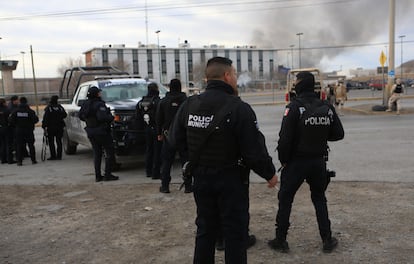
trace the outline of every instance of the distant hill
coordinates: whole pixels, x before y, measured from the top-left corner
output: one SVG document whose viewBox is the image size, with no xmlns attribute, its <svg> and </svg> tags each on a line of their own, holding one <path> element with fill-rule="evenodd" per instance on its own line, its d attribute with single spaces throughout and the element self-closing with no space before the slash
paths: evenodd
<svg viewBox="0 0 414 264">
<path fill-rule="evenodd" d="M 403 69 L 404 73 L 414 73 L 414 60 L 409 60 L 411 61 L 408 61 L 402 64 Z M 401 64 L 400 66 L 396 68 L 399 69 L 401 68 Z"/>
</svg>

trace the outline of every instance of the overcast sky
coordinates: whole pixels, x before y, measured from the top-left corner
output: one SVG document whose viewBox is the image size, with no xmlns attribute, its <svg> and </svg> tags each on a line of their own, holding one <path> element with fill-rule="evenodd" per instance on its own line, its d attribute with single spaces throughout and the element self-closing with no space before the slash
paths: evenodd
<svg viewBox="0 0 414 264">
<path fill-rule="evenodd" d="M 290 45 L 295 45 L 294 49 L 298 48 L 300 40 L 296 34 L 301 32 L 302 66 L 316 66 L 328 71 L 360 67 L 367 68 L 376 68 L 379 64 L 379 57 L 382 50 L 387 54 L 389 23 L 389 0 L 272 0 L 193 0 L 129 0 L 91 0 L 87 1 L 73 0 L 51 0 L 44 2 L 29 0 L 0 1 L 0 54 L 2 60 L 20 60 L 13 77 L 32 77 L 30 46 L 32 44 L 36 77 L 59 77 L 57 70 L 59 66 L 64 65 L 69 58 L 83 58 L 83 52 L 92 48 L 110 44 L 124 44 L 128 47 L 137 47 L 139 43 L 157 44 L 157 35 L 155 31 L 160 30 L 159 37 L 160 45 L 173 48 L 186 39 L 193 48 L 214 44 L 223 45 L 227 48 L 244 45 L 255 45 L 259 48 L 272 48 L 281 49 L 277 63 L 292 67 Z M 414 59 L 414 0 L 396 0 L 395 51 L 395 66 L 399 67 L 401 60 L 401 39 L 397 36 L 406 35 L 403 39 L 403 61 Z M 298 51 L 293 50 L 294 67 L 298 67 Z M 23 72 L 23 55 L 26 68 Z"/>
</svg>

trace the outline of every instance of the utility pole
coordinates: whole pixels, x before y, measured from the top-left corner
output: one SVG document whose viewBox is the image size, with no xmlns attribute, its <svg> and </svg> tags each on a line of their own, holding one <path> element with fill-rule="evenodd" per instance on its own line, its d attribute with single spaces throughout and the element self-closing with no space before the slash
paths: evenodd
<svg viewBox="0 0 414 264">
<path fill-rule="evenodd" d="M 23 72 L 24 82 L 26 78 L 25 69 L 25 63 L 24 59 L 25 53 L 24 51 L 19 52 L 22 54 L 22 60 L 23 68 Z"/>
<path fill-rule="evenodd" d="M 391 89 L 394 81 L 395 75 L 395 60 L 394 62 L 395 56 L 395 0 L 389 0 L 389 53 L 388 51 L 389 56 L 388 71 L 389 69 L 388 76 L 388 80 L 386 89 L 384 89 L 383 98 L 383 105 L 386 106 L 388 105 L 388 101 L 391 94 Z"/>
<path fill-rule="evenodd" d="M 303 33 L 301 32 L 296 34 L 298 36 L 298 40 L 299 46 L 298 45 L 299 55 L 299 68 L 302 68 L 301 63 L 301 35 L 303 35 Z"/>
<path fill-rule="evenodd" d="M 157 34 L 158 50 L 158 58 L 159 74 L 159 80 L 162 85 L 162 75 L 161 58 L 161 53 L 159 41 L 159 33 L 162 31 L 158 30 L 154 32 Z"/>
<path fill-rule="evenodd" d="M 39 110 L 38 99 L 37 90 L 36 81 L 34 65 L 33 54 L 32 45 L 30 45 L 30 50 L 32 66 L 33 77 L 34 91 L 35 98 L 36 110 L 36 114 L 39 115 Z"/>
<path fill-rule="evenodd" d="M 397 36 L 401 39 L 401 59 L 400 72 L 400 76 L 402 82 L 403 76 L 403 38 L 407 36 L 404 35 L 399 35 L 401 36 Z"/>
<path fill-rule="evenodd" d="M 293 60 L 293 47 L 296 45 L 291 44 L 293 45 L 288 46 L 291 48 L 291 68 L 294 69 Z"/>
</svg>

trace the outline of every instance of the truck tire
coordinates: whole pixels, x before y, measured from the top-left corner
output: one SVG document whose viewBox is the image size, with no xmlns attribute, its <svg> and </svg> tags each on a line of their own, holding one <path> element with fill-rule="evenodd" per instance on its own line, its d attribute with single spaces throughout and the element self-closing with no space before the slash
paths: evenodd
<svg viewBox="0 0 414 264">
<path fill-rule="evenodd" d="M 68 135 L 66 129 L 64 129 L 62 141 L 63 145 L 63 147 L 65 154 L 70 155 L 76 154 L 77 146 L 78 145 L 70 140 Z"/>
</svg>

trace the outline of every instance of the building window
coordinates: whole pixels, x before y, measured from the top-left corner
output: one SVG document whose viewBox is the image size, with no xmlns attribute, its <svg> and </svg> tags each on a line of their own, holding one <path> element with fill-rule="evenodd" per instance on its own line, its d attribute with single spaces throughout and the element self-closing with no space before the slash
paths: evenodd
<svg viewBox="0 0 414 264">
<path fill-rule="evenodd" d="M 107 49 L 103 49 L 102 52 L 102 59 L 103 65 L 107 65 L 108 63 L 108 51 Z"/>
<path fill-rule="evenodd" d="M 151 49 L 147 49 L 147 62 L 148 74 L 148 78 L 154 78 L 153 75 L 153 66 L 152 55 L 152 51 Z"/>
<path fill-rule="evenodd" d="M 263 77 L 264 73 L 263 75 L 263 52 L 261 49 L 259 52 L 259 76 L 262 77 Z"/>
<path fill-rule="evenodd" d="M 213 57 L 217 57 L 218 52 L 216 51 L 218 50 L 213 50 L 212 53 L 213 53 Z"/>
<path fill-rule="evenodd" d="M 192 50 L 187 50 L 188 66 L 188 68 L 189 80 L 193 80 L 193 61 Z"/>
<path fill-rule="evenodd" d="M 174 57 L 175 73 L 177 78 L 181 77 L 180 76 L 180 50 L 176 49 L 175 51 L 174 49 Z"/>
<path fill-rule="evenodd" d="M 162 73 L 165 74 L 167 73 L 167 67 L 166 54 L 166 50 L 164 49 L 162 50 L 161 51 L 161 59 Z"/>
<path fill-rule="evenodd" d="M 241 51 L 239 50 L 238 49 L 236 53 L 237 57 L 237 72 L 241 72 Z"/>
<path fill-rule="evenodd" d="M 138 55 L 138 50 L 134 49 L 133 51 L 132 49 L 133 65 L 133 74 L 139 74 L 139 70 Z"/>
<path fill-rule="evenodd" d="M 200 61 L 202 65 L 205 65 L 206 63 L 206 59 L 205 50 L 200 50 Z"/>
<path fill-rule="evenodd" d="M 269 66 L 270 78 L 273 79 L 274 73 L 274 63 L 273 59 L 270 59 L 269 62 Z"/>
<path fill-rule="evenodd" d="M 250 50 L 248 50 L 248 71 L 251 72 L 252 72 L 253 67 L 252 66 L 252 51 Z"/>
</svg>

